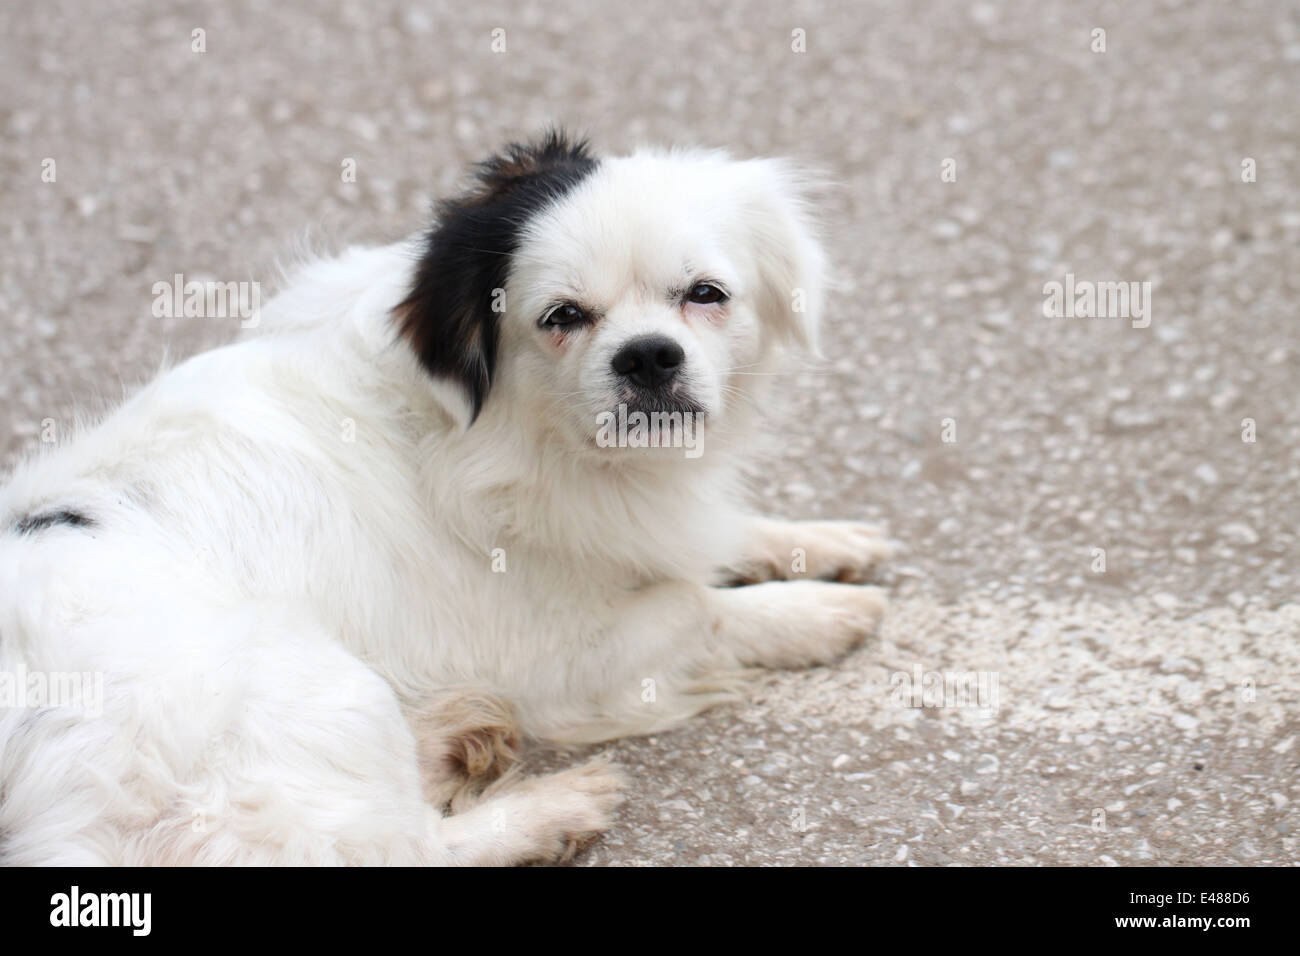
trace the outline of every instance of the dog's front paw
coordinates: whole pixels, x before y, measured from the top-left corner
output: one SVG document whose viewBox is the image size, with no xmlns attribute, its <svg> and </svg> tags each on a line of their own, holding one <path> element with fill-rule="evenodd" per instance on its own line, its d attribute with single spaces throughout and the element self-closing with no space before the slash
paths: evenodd
<svg viewBox="0 0 1300 956">
<path fill-rule="evenodd" d="M 784 586 L 800 588 L 806 601 L 807 624 L 792 649 L 799 654 L 798 664 L 811 665 L 830 663 L 859 646 L 877 630 L 888 605 L 886 593 L 881 588 L 817 581 L 808 581 Z"/>
<path fill-rule="evenodd" d="M 768 582 L 748 587 L 720 590 L 715 597 L 722 605 L 724 614 L 731 610 L 733 625 L 730 631 L 741 663 L 768 667 L 793 668 L 830 663 L 859 645 L 878 628 L 888 603 L 885 591 L 876 587 L 806 580 L 790 582 Z"/>
<path fill-rule="evenodd" d="M 855 521 L 810 521 L 792 522 L 765 520 L 755 526 L 753 552 L 739 570 L 738 578 L 742 584 L 776 580 L 818 579 L 846 583 L 857 583 L 868 580 L 874 570 L 897 553 L 898 547 L 879 527 Z"/>
<path fill-rule="evenodd" d="M 865 581 L 878 566 L 895 556 L 899 546 L 887 537 L 882 529 L 865 523 L 849 521 L 802 522 L 794 526 L 796 539 L 806 540 L 806 544 L 793 546 L 806 553 L 806 572 L 809 577 L 844 583 L 857 583 Z"/>
</svg>

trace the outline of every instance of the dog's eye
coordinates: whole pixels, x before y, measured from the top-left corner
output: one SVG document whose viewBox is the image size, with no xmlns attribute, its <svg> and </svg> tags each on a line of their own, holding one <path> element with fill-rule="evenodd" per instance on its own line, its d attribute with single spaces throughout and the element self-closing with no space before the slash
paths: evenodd
<svg viewBox="0 0 1300 956">
<path fill-rule="evenodd" d="M 709 283 L 698 283 L 687 294 L 686 298 L 688 302 L 699 304 L 713 304 L 722 302 L 727 299 L 726 293 L 718 287 Z"/>
<path fill-rule="evenodd" d="M 588 314 L 578 306 L 572 303 L 562 303 L 549 310 L 542 318 L 540 323 L 543 327 L 560 328 L 578 325 L 586 322 L 589 318 Z"/>
</svg>

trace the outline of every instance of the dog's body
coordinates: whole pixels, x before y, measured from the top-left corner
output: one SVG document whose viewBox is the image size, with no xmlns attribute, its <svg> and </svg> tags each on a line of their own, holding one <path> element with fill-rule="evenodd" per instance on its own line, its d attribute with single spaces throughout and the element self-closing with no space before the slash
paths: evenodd
<svg viewBox="0 0 1300 956">
<path fill-rule="evenodd" d="M 447 206 L 429 237 L 305 266 L 262 312 L 256 334 L 173 368 L 69 446 L 21 466 L 0 496 L 0 672 L 103 674 L 102 716 L 59 707 L 0 709 L 0 860 L 7 863 L 506 862 L 558 856 L 579 837 L 602 829 L 617 798 L 618 775 L 600 761 L 536 780 L 502 776 L 517 737 L 584 743 L 665 728 L 732 694 L 744 668 L 822 663 L 862 640 L 884 609 L 877 589 L 811 580 L 719 587 L 729 580 L 836 577 L 857 582 L 889 549 L 868 527 L 837 523 L 789 524 L 746 516 L 740 454 L 762 421 L 761 397 L 788 346 L 811 337 L 821 279 L 820 258 L 783 168 L 696 154 L 651 154 L 597 164 L 582 149 L 554 139 L 498 158 L 481 171 L 478 190 Z M 595 447 L 589 434 L 609 395 L 649 407 L 700 412 L 708 425 L 704 453 Z M 663 252 L 663 269 L 696 268 L 715 245 L 730 256 L 698 283 L 664 306 L 644 262 Z M 689 218 L 664 208 L 684 192 L 721 203 L 695 212 L 727 227 L 691 249 Z M 626 360 L 629 341 L 652 363 L 653 382 L 641 366 L 602 378 L 594 372 Z M 483 312 L 483 292 L 501 291 L 505 307 Z M 559 295 L 562 275 L 581 290 Z M 665 359 L 664 337 L 683 344 Z"/>
</svg>

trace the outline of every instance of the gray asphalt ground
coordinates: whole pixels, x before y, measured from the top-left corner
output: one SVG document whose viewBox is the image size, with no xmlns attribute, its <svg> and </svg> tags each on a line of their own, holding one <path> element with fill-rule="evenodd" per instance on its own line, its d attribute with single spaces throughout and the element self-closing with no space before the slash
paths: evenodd
<svg viewBox="0 0 1300 956">
<path fill-rule="evenodd" d="M 636 780 L 621 820 L 578 864 L 1293 864 L 1300 860 L 1300 600 L 1297 596 L 1300 356 L 1300 10 L 1294 2 L 1051 2 L 563 3 L 109 3 L 0 5 L 0 452 L 9 460 L 38 446 L 46 419 L 65 434 L 75 410 L 113 401 L 161 364 L 234 337 L 234 320 L 152 318 L 152 284 L 174 276 L 276 283 L 275 263 L 352 241 L 395 238 L 421 225 L 430 198 L 451 188 L 465 163 L 554 119 L 587 131 L 606 153 L 644 142 L 724 146 L 740 154 L 785 154 L 820 166 L 836 184 L 824 206 L 836 281 L 826 322 L 824 367 L 790 376 L 797 415 L 759 489 L 770 513 L 880 520 L 910 548 L 888 576 L 896 602 L 882 635 L 836 667 L 771 676 L 750 704 L 716 711 L 677 732 L 607 747 Z M 1089 280 L 1152 283 L 1149 319 L 1044 317 L 1044 283 Z M 987 697 L 909 701 L 898 692 L 918 669 L 922 675 L 983 675 Z M 561 766 L 573 756 L 535 754 L 534 767 Z M 340 181 L 345 160 L 356 160 L 356 183 Z M 194 29 L 205 30 L 206 53 L 192 52 Z M 42 181 L 43 160 L 56 160 L 56 181 Z"/>
</svg>

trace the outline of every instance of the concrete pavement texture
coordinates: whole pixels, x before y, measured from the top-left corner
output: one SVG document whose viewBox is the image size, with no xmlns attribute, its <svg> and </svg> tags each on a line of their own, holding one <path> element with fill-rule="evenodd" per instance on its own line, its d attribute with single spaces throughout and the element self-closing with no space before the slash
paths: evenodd
<svg viewBox="0 0 1300 956">
<path fill-rule="evenodd" d="M 635 781 L 615 828 L 576 859 L 578 865 L 731 864 L 1292 865 L 1300 861 L 1300 598 L 1297 593 L 1300 462 L 1300 316 L 1300 8 L 1288 2 L 1069 2 L 569 3 L 51 2 L 0 6 L 0 451 L 9 463 L 174 360 L 233 338 L 232 320 L 153 318 L 151 287 L 176 275 L 276 285 L 277 265 L 308 249 L 395 238 L 417 228 L 470 162 L 553 121 L 587 132 L 603 153 L 646 143 L 722 146 L 740 155 L 786 155 L 818 167 L 830 182 L 822 205 L 834 273 L 820 365 L 788 377 L 794 415 L 758 485 L 761 508 L 776 515 L 877 520 L 908 547 L 885 576 L 894 604 L 880 635 L 836 666 L 766 677 L 749 703 L 713 711 L 678 731 L 604 747 Z M 1052 283 L 1126 283 L 1098 317 L 1044 314 Z M 563 767 L 576 755 L 537 752 L 533 768 Z"/>
</svg>

